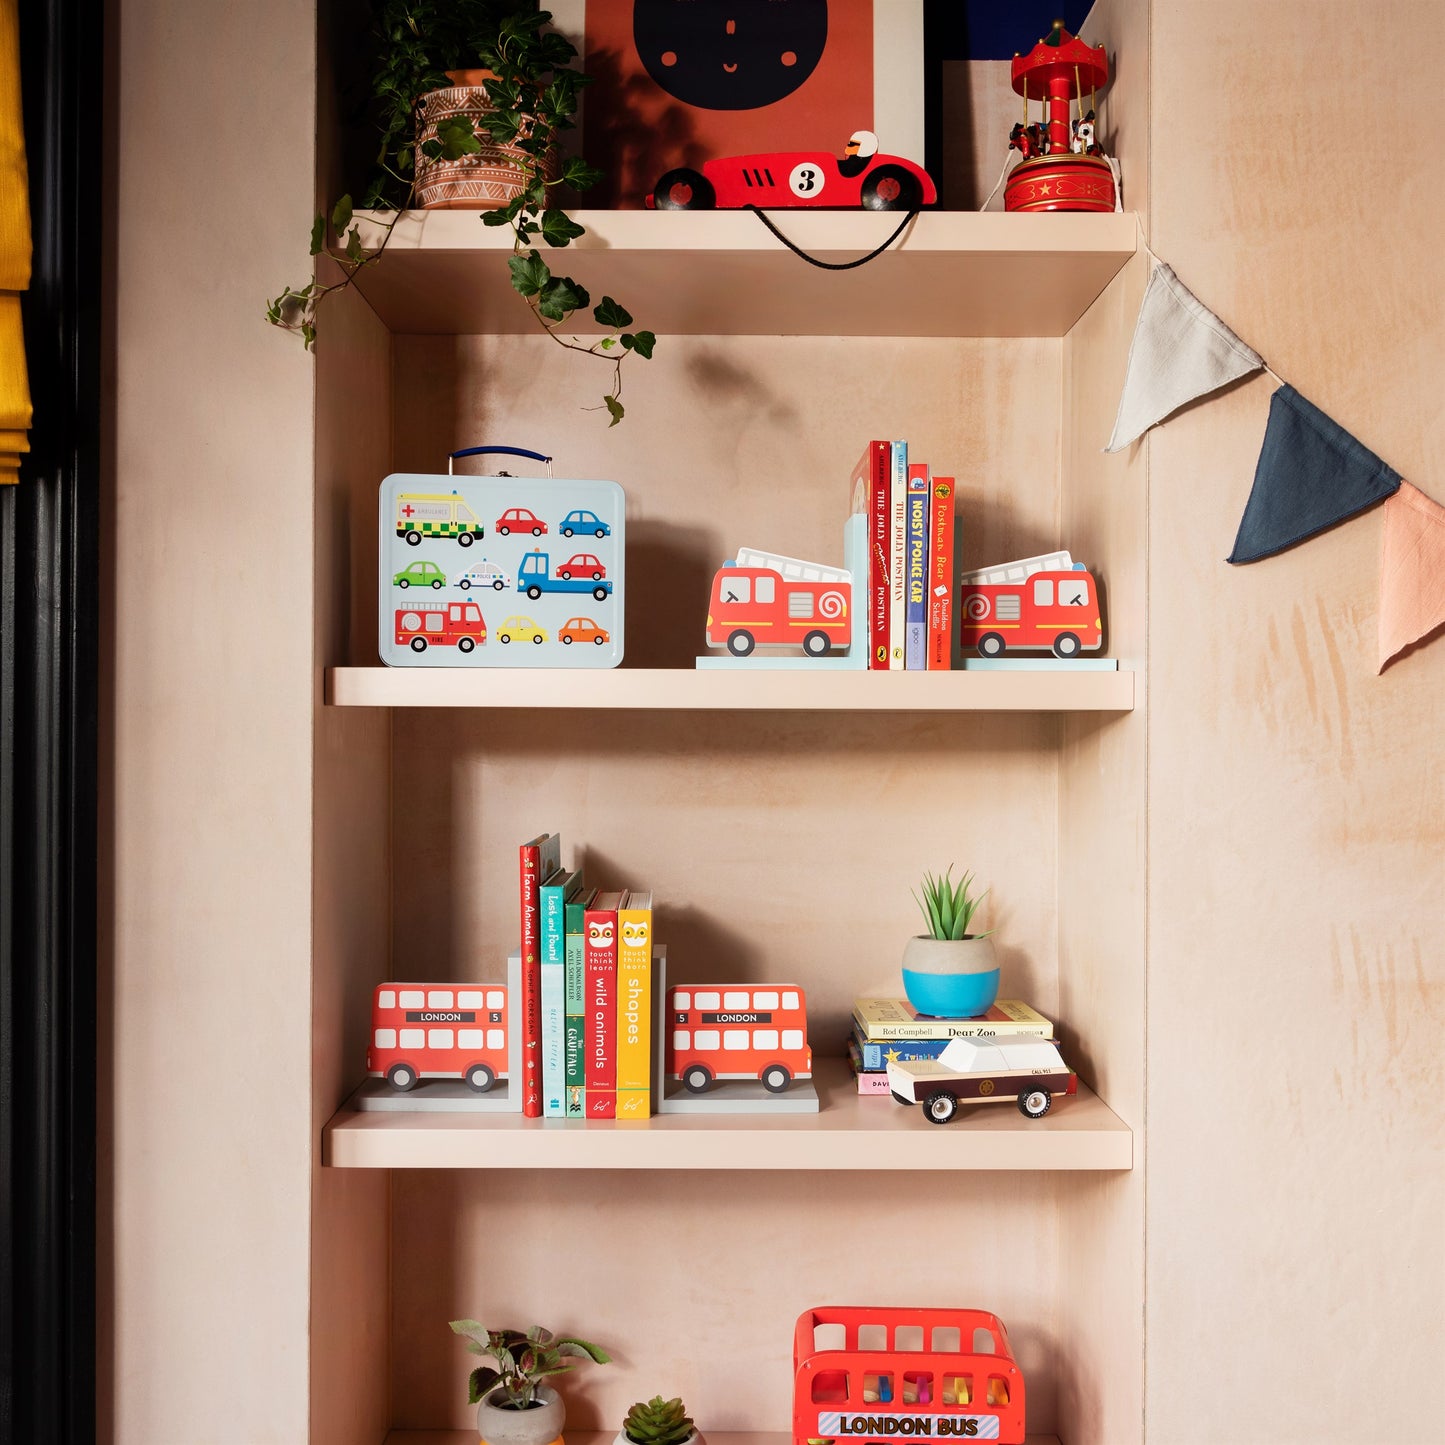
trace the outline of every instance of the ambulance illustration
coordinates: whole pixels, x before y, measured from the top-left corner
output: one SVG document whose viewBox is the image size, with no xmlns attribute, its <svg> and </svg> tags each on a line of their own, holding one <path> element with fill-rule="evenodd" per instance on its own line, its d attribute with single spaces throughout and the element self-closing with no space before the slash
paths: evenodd
<svg viewBox="0 0 1445 1445">
<path fill-rule="evenodd" d="M 481 521 L 455 490 L 449 493 L 401 493 L 396 497 L 395 526 L 396 535 L 411 546 L 417 546 L 426 538 L 453 538 L 464 548 L 485 534 Z"/>
</svg>

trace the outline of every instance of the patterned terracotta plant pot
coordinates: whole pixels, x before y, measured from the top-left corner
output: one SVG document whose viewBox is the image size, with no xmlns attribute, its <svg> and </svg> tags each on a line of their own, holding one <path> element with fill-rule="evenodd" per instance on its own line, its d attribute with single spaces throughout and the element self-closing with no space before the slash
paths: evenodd
<svg viewBox="0 0 1445 1445">
<path fill-rule="evenodd" d="M 455 85 L 422 94 L 417 104 L 416 203 L 423 208 L 490 209 L 505 205 L 524 190 L 523 167 L 529 160 L 525 153 L 513 146 L 497 145 L 479 122 L 494 111 L 482 82 L 493 75 L 489 70 L 447 72 Z M 436 138 L 440 124 L 459 116 L 472 121 L 482 149 L 454 160 L 429 158 L 422 152 L 425 143 Z"/>
<path fill-rule="evenodd" d="M 549 1445 L 561 1436 L 565 1420 L 564 1402 L 558 1393 L 549 1386 L 538 1384 L 536 1391 L 536 1404 L 531 1408 L 519 1410 L 504 1409 L 490 1402 L 498 1391 L 492 1390 L 478 1404 L 478 1432 L 483 1445 Z"/>
<path fill-rule="evenodd" d="M 907 940 L 902 961 L 903 982 L 908 1001 L 920 1013 L 943 1017 L 963 1018 L 981 1015 L 994 1003 L 998 993 L 999 973 L 992 937 L 970 937 L 954 940 L 918 936 Z"/>
</svg>

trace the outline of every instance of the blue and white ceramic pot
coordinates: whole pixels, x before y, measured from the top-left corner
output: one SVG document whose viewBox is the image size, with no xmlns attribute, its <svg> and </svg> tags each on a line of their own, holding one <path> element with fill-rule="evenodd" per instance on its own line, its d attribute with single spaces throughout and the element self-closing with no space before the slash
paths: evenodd
<svg viewBox="0 0 1445 1445">
<path fill-rule="evenodd" d="M 966 1018 L 984 1014 L 997 998 L 1000 975 L 991 936 L 946 940 L 919 936 L 911 938 L 905 946 L 902 965 L 905 993 L 911 1005 L 920 1013 L 943 1017 Z"/>
</svg>

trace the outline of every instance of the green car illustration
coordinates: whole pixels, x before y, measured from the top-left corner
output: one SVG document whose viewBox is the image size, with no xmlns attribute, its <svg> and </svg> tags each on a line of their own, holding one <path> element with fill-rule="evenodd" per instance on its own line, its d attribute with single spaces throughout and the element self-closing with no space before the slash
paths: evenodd
<svg viewBox="0 0 1445 1445">
<path fill-rule="evenodd" d="M 393 584 L 404 589 L 413 586 L 428 586 L 439 590 L 446 585 L 446 577 L 435 563 L 423 559 L 411 563 L 393 576 Z"/>
</svg>

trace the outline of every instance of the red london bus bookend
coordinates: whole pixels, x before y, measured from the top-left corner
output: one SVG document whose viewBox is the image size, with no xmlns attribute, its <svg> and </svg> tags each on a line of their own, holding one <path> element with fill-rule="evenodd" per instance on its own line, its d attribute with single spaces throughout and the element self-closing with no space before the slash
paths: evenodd
<svg viewBox="0 0 1445 1445">
<path fill-rule="evenodd" d="M 1106 47 L 1090 47 L 1068 32 L 1057 20 L 1050 34 L 1025 55 L 1014 55 L 1011 70 L 1012 89 L 1024 98 L 1024 118 L 1010 133 L 1009 146 L 1022 156 L 1004 185 L 1006 211 L 1114 211 L 1117 199 L 1114 170 L 1097 139 L 1097 94 L 1110 80 Z M 1035 98 L 1044 103 L 1042 120 L 1030 121 L 1029 106 Z"/>
<path fill-rule="evenodd" d="M 1070 659 L 1103 649 L 1102 613 L 1096 580 L 1082 564 L 1075 563 L 1065 550 L 978 569 L 960 576 L 959 609 L 960 645 L 986 658 L 1000 658 L 1007 652 L 1052 652 L 1056 658 Z"/>
<path fill-rule="evenodd" d="M 1025 1386 L 1002 1323 L 994 1314 L 979 1309 L 826 1307 L 805 1311 L 796 1322 L 794 1342 L 793 1445 L 844 1439 L 884 1442 L 907 1436 L 1000 1441 L 1005 1445 L 1025 1445 Z"/>
<path fill-rule="evenodd" d="M 661 1030 L 663 1091 L 659 1112 L 817 1112 L 819 1102 L 812 1081 L 812 1054 L 808 1038 L 805 994 L 794 984 L 691 984 L 666 990 L 664 1024 Z"/>
</svg>

